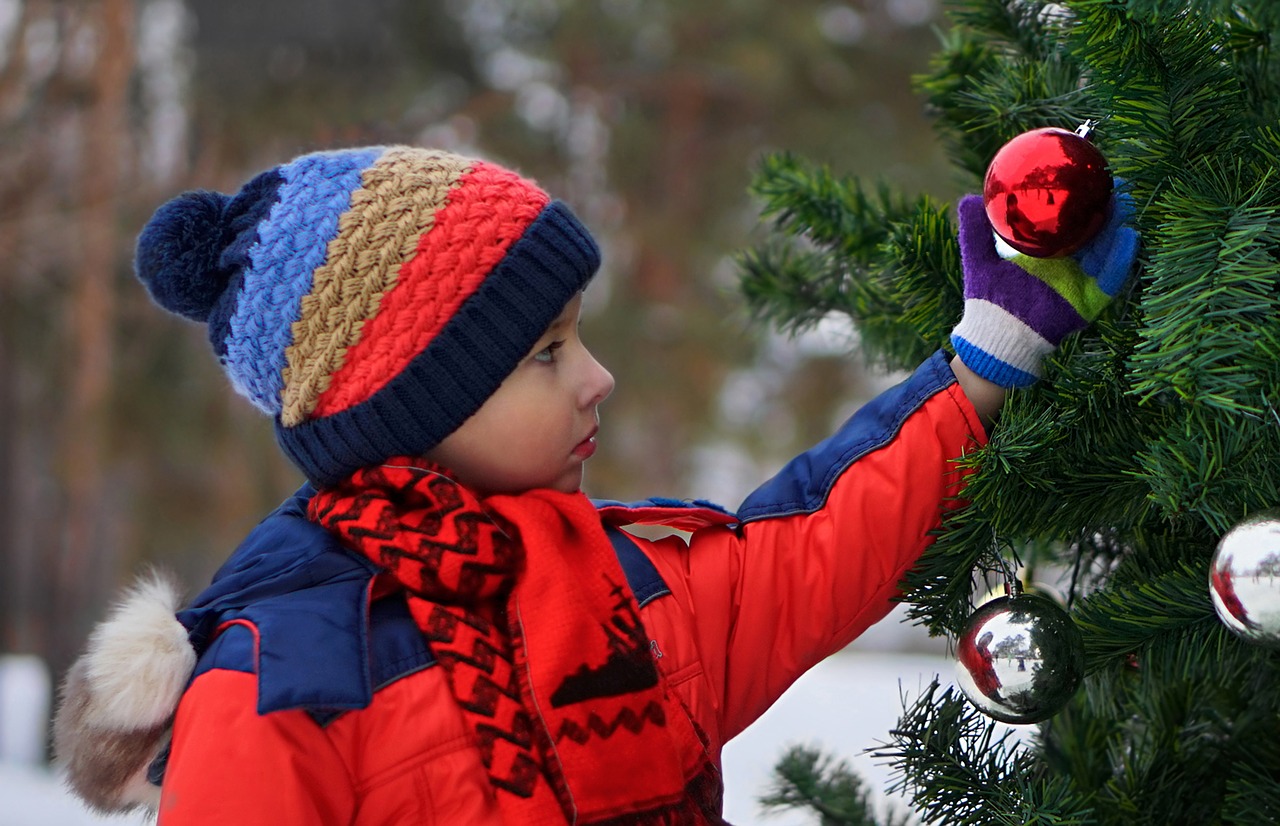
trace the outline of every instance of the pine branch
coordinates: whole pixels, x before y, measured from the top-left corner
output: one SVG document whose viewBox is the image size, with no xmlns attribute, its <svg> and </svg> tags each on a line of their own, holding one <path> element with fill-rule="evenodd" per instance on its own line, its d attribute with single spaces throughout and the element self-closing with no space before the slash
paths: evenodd
<svg viewBox="0 0 1280 826">
<path fill-rule="evenodd" d="M 1102 115 L 1082 83 L 1079 64 L 1062 49 L 1058 32 L 1052 25 L 1045 25 L 1037 4 L 981 0 L 956 4 L 950 15 L 955 24 L 942 41 L 942 50 L 932 59 L 929 72 L 915 78 L 916 89 L 923 93 L 949 155 L 965 173 L 966 186 L 978 186 L 990 159 L 1005 141 L 1028 129 L 1051 125 L 1075 127 L 1087 119 Z"/>
<path fill-rule="evenodd" d="M 838 178 L 825 166 L 808 162 L 788 153 L 775 153 L 765 157 L 750 190 L 763 201 L 762 216 L 773 220 L 775 227 L 794 236 L 804 236 L 814 243 L 842 253 L 862 265 L 874 259 L 876 250 L 885 237 L 887 222 L 905 218 L 911 211 L 906 201 L 883 185 L 871 194 L 857 181 L 850 178 Z"/>
<path fill-rule="evenodd" d="M 1257 380 L 1275 376 L 1280 341 L 1266 325 L 1280 304 L 1272 286 L 1277 267 L 1275 252 L 1280 246 L 1280 226 L 1274 206 L 1280 198 L 1280 179 L 1270 167 L 1260 168 L 1236 158 L 1234 163 L 1193 170 L 1195 178 L 1173 180 L 1157 206 L 1166 221 L 1150 235 L 1155 251 L 1149 260 L 1142 310 L 1146 323 L 1132 364 L 1143 377 L 1133 388 L 1145 400 L 1167 390 L 1194 404 L 1205 404 L 1257 417 L 1263 412 L 1257 395 L 1246 388 L 1257 386 Z"/>
<path fill-rule="evenodd" d="M 1241 826 L 1270 826 L 1275 823 L 1276 812 L 1280 812 L 1280 780 L 1270 768 L 1280 764 L 1280 739 L 1271 739 L 1259 743 L 1257 751 L 1253 753 L 1254 760 L 1240 765 L 1238 773 L 1227 782 L 1223 813 L 1224 821 Z"/>
<path fill-rule="evenodd" d="M 1278 700 L 1273 689 L 1280 663 L 1272 652 L 1222 637 L 1223 644 L 1205 649 L 1202 636 L 1167 634 L 1156 638 L 1132 659 L 1092 676 L 1069 709 L 1041 728 L 1042 753 L 1049 769 L 1060 775 L 1067 766 L 1078 793 L 1091 797 L 1105 824 L 1235 822 L 1219 819 L 1232 791 L 1255 784 L 1249 768 L 1274 750 L 1280 731 Z"/>
<path fill-rule="evenodd" d="M 1091 93 L 1107 116 L 1102 128 L 1112 141 L 1109 159 L 1114 172 L 1126 179 L 1153 183 L 1180 176 L 1196 162 L 1206 158 L 1227 157 L 1248 149 L 1251 135 L 1240 124 L 1262 124 L 1234 66 L 1221 58 L 1230 40 L 1230 31 L 1215 16 L 1172 8 L 1168 2 L 1118 4 L 1107 0 L 1079 0 L 1067 4 L 1075 17 L 1069 31 L 1074 53 L 1084 60 Z M 1144 184 L 1136 190 L 1141 194 L 1148 192 Z"/>
<path fill-rule="evenodd" d="M 920 343 L 919 350 L 899 360 L 903 369 L 922 361 L 932 351 L 948 342 L 950 330 L 958 323 L 963 307 L 963 287 L 958 245 L 955 240 L 955 228 L 945 207 L 923 197 L 917 203 L 915 213 L 902 222 L 890 225 L 883 247 L 883 257 L 888 267 L 884 278 L 891 284 L 892 294 L 898 297 L 902 313 L 895 319 L 885 319 L 885 323 L 906 326 Z"/>
<path fill-rule="evenodd" d="M 848 312 L 849 302 L 845 280 L 845 267 L 834 256 L 822 251 L 802 248 L 797 244 L 771 239 L 739 255 L 740 279 L 739 287 L 749 308 L 758 319 L 769 322 L 785 332 L 795 333 L 811 327 L 831 312 Z"/>
<path fill-rule="evenodd" d="M 811 811 L 817 815 L 822 826 L 905 826 L 909 821 L 908 815 L 888 813 L 883 821 L 876 817 L 870 793 L 862 779 L 843 761 L 837 762 L 817 749 L 803 746 L 792 746 L 775 765 L 773 787 L 758 801 L 766 811 L 797 809 Z"/>
<path fill-rule="evenodd" d="M 872 192 L 853 179 L 836 177 L 825 167 L 804 162 L 788 154 L 767 156 L 753 184 L 753 192 L 763 199 L 762 214 L 771 219 L 776 236 L 741 255 L 741 290 L 754 313 L 791 332 L 813 324 L 832 311 L 850 315 L 859 326 L 861 350 L 869 360 L 898 370 L 914 366 L 939 347 L 959 313 L 961 298 L 958 253 L 951 224 L 940 207 L 924 196 L 911 202 L 882 186 Z M 946 282 L 946 289 L 938 290 L 938 281 Z"/>
<path fill-rule="evenodd" d="M 1015 742 L 1010 731 L 997 735 L 995 724 L 968 706 L 950 687 L 942 692 L 936 679 L 907 710 L 892 733 L 893 742 L 872 753 L 876 757 L 894 761 L 895 778 L 888 791 L 908 794 L 925 823 L 943 823 L 953 826 L 970 824 L 1020 826 L 1031 823 L 1062 825 L 1095 823 L 1086 805 L 1071 796 L 1066 781 L 1045 777 L 1033 755 Z"/>
<path fill-rule="evenodd" d="M 1011 395 L 988 445 L 968 457 L 967 507 L 955 510 L 904 582 L 909 617 L 936 634 L 959 632 L 972 612 L 973 574 L 993 568 L 992 545 L 997 539 L 1028 566 L 1054 565 L 1070 573 L 1068 602 L 1086 641 L 1086 688 L 1022 747 L 1007 741 L 957 697 L 934 686 L 910 708 L 879 757 L 895 759 L 899 784 L 930 823 L 1269 823 L 1280 804 L 1280 653 L 1243 643 L 1218 623 L 1210 603 L 1205 568 L 1218 538 L 1246 513 L 1280 505 L 1280 188 L 1280 62 L 1271 45 L 1280 37 L 1280 3 L 1265 0 L 969 0 L 955 4 L 941 52 L 918 82 L 965 185 L 975 189 L 992 154 L 1011 136 L 1032 127 L 1103 120 L 1093 137 L 1133 196 L 1142 244 L 1136 277 L 1088 331 L 1068 338 L 1045 362 L 1045 380 Z M 786 187 L 768 192 L 785 254 L 758 270 L 774 296 L 792 318 L 821 318 L 817 310 L 847 312 L 859 325 L 863 346 L 890 365 L 942 344 L 960 311 L 960 279 L 947 208 L 820 176 L 793 158 Z"/>
<path fill-rule="evenodd" d="M 1216 619 L 1206 588 L 1207 574 L 1203 568 L 1194 568 L 1184 563 L 1160 576 L 1118 584 L 1090 596 L 1079 603 L 1073 612 L 1073 619 L 1084 637 L 1087 673 L 1110 667 L 1144 649 L 1162 635 L 1194 635 L 1195 642 L 1209 657 L 1219 653 L 1227 642 L 1226 630 Z"/>
<path fill-rule="evenodd" d="M 1148 500 L 1161 509 L 1162 516 L 1186 530 L 1208 529 L 1220 535 L 1247 513 L 1280 503 L 1280 473 L 1274 460 L 1280 450 L 1280 422 L 1272 423 L 1271 400 L 1277 399 L 1277 383 L 1270 380 L 1253 384 L 1251 390 L 1267 398 L 1268 417 L 1253 422 L 1211 411 L 1184 408 L 1171 410 L 1168 428 L 1145 447 L 1135 452 L 1135 476 L 1148 491 Z"/>
</svg>

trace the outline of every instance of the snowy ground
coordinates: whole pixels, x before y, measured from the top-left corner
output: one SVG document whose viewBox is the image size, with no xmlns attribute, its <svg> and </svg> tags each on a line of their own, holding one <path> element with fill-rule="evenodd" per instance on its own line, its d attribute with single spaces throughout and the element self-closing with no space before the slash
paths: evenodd
<svg viewBox="0 0 1280 826">
<path fill-rule="evenodd" d="M 851 652 L 833 656 L 805 675 L 759 720 L 725 747 L 723 758 L 726 788 L 725 818 L 736 826 L 798 826 L 817 822 L 811 817 L 795 811 L 764 816 L 756 801 L 771 783 L 773 766 L 790 745 L 812 745 L 848 762 L 872 789 L 882 790 L 889 782 L 890 768 L 862 752 L 882 744 L 902 712 L 902 693 L 915 697 L 937 674 L 945 682 L 951 681 L 952 663 L 943 657 L 872 652 Z M 881 805 L 906 805 L 880 793 Z"/>
<path fill-rule="evenodd" d="M 764 816 L 755 801 L 771 779 L 773 765 L 790 744 L 815 744 L 848 761 L 874 789 L 884 788 L 890 770 L 860 752 L 882 742 L 902 711 L 902 692 L 915 696 L 938 673 L 945 683 L 951 679 L 953 664 L 943 656 L 930 654 L 910 655 L 856 648 L 832 657 L 801 678 L 773 708 L 725 748 L 726 818 L 736 826 L 797 826 L 814 822 L 798 813 Z M 44 771 L 24 767 L 12 762 L 0 764 L 0 826 L 87 826 L 107 824 L 134 826 L 147 822 L 141 817 L 95 818 L 63 791 L 57 780 Z"/>
</svg>

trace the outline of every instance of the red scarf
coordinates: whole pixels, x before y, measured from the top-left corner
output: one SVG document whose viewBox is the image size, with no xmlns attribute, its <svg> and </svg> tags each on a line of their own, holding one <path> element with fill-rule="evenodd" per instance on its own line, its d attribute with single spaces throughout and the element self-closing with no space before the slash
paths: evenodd
<svg viewBox="0 0 1280 826">
<path fill-rule="evenodd" d="M 312 497 L 308 516 L 391 574 L 406 589 L 409 608 L 448 677 L 450 687 L 471 726 L 505 822 L 515 824 L 719 824 L 722 786 L 700 733 L 655 666 L 636 603 L 593 505 L 582 495 L 537 489 L 517 496 L 491 496 L 482 500 L 422 460 L 390 459 L 386 465 L 366 469 Z"/>
</svg>

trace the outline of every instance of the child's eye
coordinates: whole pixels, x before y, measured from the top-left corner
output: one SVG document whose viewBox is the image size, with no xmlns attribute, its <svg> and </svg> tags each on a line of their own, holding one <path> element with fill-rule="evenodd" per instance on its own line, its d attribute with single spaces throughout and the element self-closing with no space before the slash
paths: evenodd
<svg viewBox="0 0 1280 826">
<path fill-rule="evenodd" d="M 546 347 L 534 354 L 533 360 L 547 364 L 555 363 L 555 353 L 566 343 L 562 340 L 554 341 Z"/>
</svg>

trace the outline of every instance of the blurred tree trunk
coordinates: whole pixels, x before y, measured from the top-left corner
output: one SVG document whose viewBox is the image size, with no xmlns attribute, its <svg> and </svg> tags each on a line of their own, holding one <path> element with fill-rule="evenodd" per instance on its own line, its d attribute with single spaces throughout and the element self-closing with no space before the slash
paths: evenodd
<svg viewBox="0 0 1280 826">
<path fill-rule="evenodd" d="M 651 204 L 634 210 L 652 224 L 650 231 L 639 233 L 633 283 L 625 288 L 636 293 L 637 304 L 654 314 L 656 324 L 688 324 L 685 310 L 693 301 L 694 274 L 689 270 L 696 243 L 689 229 L 706 226 L 708 220 L 702 174 L 707 136 L 714 127 L 710 122 L 708 80 L 696 71 L 680 67 L 657 79 L 646 92 L 663 125 L 655 149 L 656 168 L 662 171 L 652 179 Z M 686 451 L 674 447 L 692 443 L 691 427 L 703 416 L 688 409 L 703 403 L 697 394 L 679 392 L 649 395 L 643 414 L 628 422 L 637 449 L 630 465 L 645 490 L 676 491 L 685 472 Z M 687 334 L 671 334 L 658 342 L 671 358 L 699 359 L 697 353 L 679 352 L 687 339 Z"/>
<path fill-rule="evenodd" d="M 29 140 L 25 122 L 28 109 L 29 88 L 23 70 L 27 63 L 27 29 L 39 3 L 22 2 L 6 61 L 0 68 L 0 260 L 0 459 L 0 563 L 6 575 L 0 580 L 0 651 L 28 651 L 34 644 L 31 618 L 33 554 L 18 538 L 17 521 L 23 510 L 24 492 L 31 487 L 19 485 L 17 446 L 22 435 L 19 397 L 21 384 L 20 367 L 16 343 L 20 338 L 15 330 L 22 310 L 18 280 L 23 251 L 21 219 L 32 198 L 35 171 L 43 167 L 29 162 L 35 141 Z"/>
<path fill-rule="evenodd" d="M 8 317 L 14 304 L 8 268 L 0 268 L 0 563 L 7 572 L 0 583 L 0 651 L 16 648 L 20 636 L 24 602 L 17 584 L 19 567 L 9 558 L 15 547 L 13 526 L 16 515 L 15 503 L 17 494 L 15 482 L 13 440 L 17 429 L 15 367 Z M 16 246 L 16 225 L 9 209 L 0 211 L 0 258 L 11 259 Z"/>
<path fill-rule="evenodd" d="M 52 626 L 51 657 L 59 673 L 82 643 L 85 628 L 99 612 L 102 591 L 94 584 L 113 579 L 110 561 L 102 557 L 113 545 L 102 535 L 108 523 L 104 511 L 106 444 L 109 428 L 111 380 L 119 235 L 117 224 L 125 151 L 128 145 L 128 91 L 134 63 L 132 37 L 135 13 L 132 0 L 107 0 L 88 8 L 82 24 L 96 29 L 97 53 L 91 70 L 90 97 L 84 125 L 80 175 L 83 181 L 82 199 L 76 222 L 80 244 L 74 269 L 70 311 L 72 358 L 67 415 L 61 443 L 66 502 L 62 556 L 55 574 L 61 621 Z"/>
</svg>

